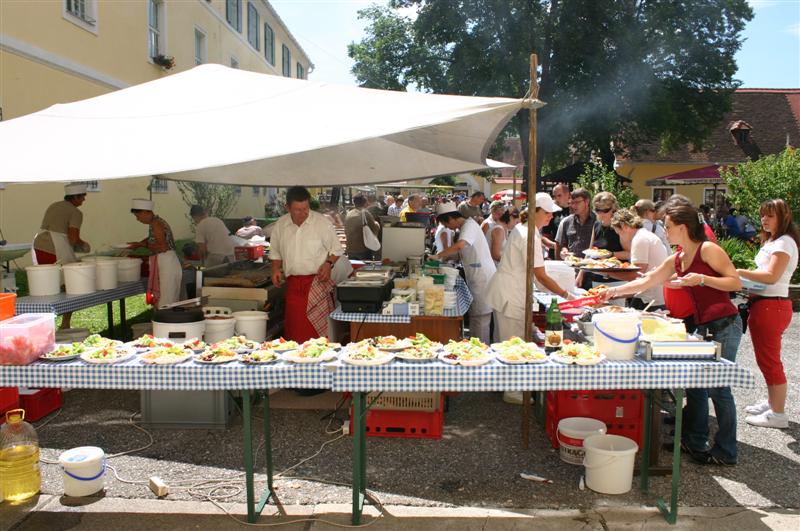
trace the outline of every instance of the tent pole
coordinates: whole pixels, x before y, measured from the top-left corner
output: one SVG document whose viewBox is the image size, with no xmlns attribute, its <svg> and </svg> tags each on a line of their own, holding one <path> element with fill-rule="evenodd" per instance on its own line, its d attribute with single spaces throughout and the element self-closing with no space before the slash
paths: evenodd
<svg viewBox="0 0 800 531">
<path fill-rule="evenodd" d="M 524 308 L 525 340 L 529 342 L 533 341 L 533 316 L 532 312 L 533 302 L 533 274 L 534 252 L 542 253 L 541 249 L 534 250 L 535 212 L 535 202 L 537 178 L 537 108 L 533 105 L 529 111 L 529 147 L 527 200 L 528 208 L 528 229 L 525 286 L 525 304 Z M 522 430 L 522 445 L 526 450 L 529 446 L 529 441 L 531 406 L 530 401 L 531 391 L 527 390 L 523 393 L 521 432 Z M 536 54 L 530 54 L 530 95 L 531 99 L 537 99 L 539 89 L 537 73 L 538 69 L 538 58 Z M 540 401 L 544 393 L 539 393 Z"/>
</svg>

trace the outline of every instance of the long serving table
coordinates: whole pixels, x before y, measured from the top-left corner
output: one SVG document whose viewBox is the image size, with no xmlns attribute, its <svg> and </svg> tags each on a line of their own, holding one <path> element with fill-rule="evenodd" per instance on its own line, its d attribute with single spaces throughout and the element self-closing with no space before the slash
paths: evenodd
<svg viewBox="0 0 800 531">
<path fill-rule="evenodd" d="M 114 337 L 113 318 L 113 301 L 119 300 L 120 318 L 120 326 L 123 333 L 126 328 L 126 319 L 125 298 L 145 293 L 147 286 L 147 278 L 134 281 L 120 283 L 117 288 L 97 291 L 83 295 L 69 295 L 65 293 L 49 296 L 29 296 L 18 298 L 16 302 L 16 314 L 31 313 L 53 313 L 59 315 L 84 309 L 103 304 L 107 304 L 107 313 L 109 336 Z"/>
<path fill-rule="evenodd" d="M 640 469 L 641 489 L 646 492 L 649 488 L 649 462 L 650 434 L 652 390 L 675 388 L 676 402 L 681 404 L 685 388 L 734 387 L 754 387 L 754 378 L 749 371 L 729 361 L 647 361 L 635 359 L 628 361 L 607 361 L 595 366 L 565 365 L 551 361 L 539 364 L 519 365 L 507 365 L 495 360 L 481 367 L 454 366 L 437 361 L 425 363 L 403 362 L 396 360 L 386 366 L 360 367 L 343 364 L 335 371 L 332 391 L 353 393 L 353 433 L 354 437 L 352 523 L 359 524 L 366 496 L 366 392 L 406 392 L 451 391 L 469 392 L 621 389 L 646 389 L 644 447 L 640 453 L 641 460 Z M 657 505 L 669 523 L 676 522 L 680 472 L 680 445 L 682 425 L 682 408 L 678 407 L 676 413 L 674 448 L 672 459 L 672 486 L 669 508 L 662 498 L 656 498 Z"/>
</svg>

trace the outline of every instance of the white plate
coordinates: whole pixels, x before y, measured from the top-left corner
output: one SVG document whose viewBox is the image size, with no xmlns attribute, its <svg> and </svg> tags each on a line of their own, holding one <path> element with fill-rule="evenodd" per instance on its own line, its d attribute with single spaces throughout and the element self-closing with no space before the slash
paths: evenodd
<svg viewBox="0 0 800 531">
<path fill-rule="evenodd" d="M 590 365 L 594 365 L 598 364 L 606 359 L 606 356 L 602 354 L 595 358 L 588 360 L 583 360 L 579 361 L 574 358 L 566 358 L 556 355 L 556 353 L 551 353 L 550 357 L 553 361 L 564 364 Z"/>
<path fill-rule="evenodd" d="M 250 360 L 246 358 L 242 357 L 238 360 L 242 362 L 242 363 L 254 365 L 269 364 L 274 363 L 281 360 L 280 356 L 276 356 L 276 357 L 269 360 L 258 361 L 254 360 Z"/>
<path fill-rule="evenodd" d="M 49 357 L 45 355 L 38 356 L 40 360 L 51 362 L 58 362 L 72 360 L 80 356 L 82 354 L 72 354 L 63 356 L 55 357 Z M 90 351 L 85 351 L 88 352 Z"/>
<path fill-rule="evenodd" d="M 291 351 L 284 353 L 281 357 L 282 360 L 296 363 L 302 363 L 309 364 L 326 362 L 337 358 L 337 353 L 335 350 L 329 349 L 317 357 L 301 357 L 293 355 L 293 353 L 298 353 L 301 351 Z"/>
<path fill-rule="evenodd" d="M 584 249 L 583 252 L 584 256 L 594 259 L 601 259 L 610 258 L 613 254 L 612 252 L 604 250 L 598 250 L 600 251 L 589 249 Z"/>
<path fill-rule="evenodd" d="M 493 358 L 492 354 L 487 352 L 486 356 L 481 358 L 468 360 L 454 359 L 444 357 L 449 354 L 449 352 L 443 351 L 437 356 L 442 362 L 453 365 L 472 366 L 479 366 L 490 362 Z"/>
<path fill-rule="evenodd" d="M 340 359 L 345 362 L 349 364 L 360 366 L 373 366 L 385 364 L 390 362 L 395 358 L 394 354 L 387 352 L 383 352 L 381 356 L 369 360 L 353 359 L 349 358 L 349 352 L 346 352 L 341 355 Z"/>
<path fill-rule="evenodd" d="M 522 364 L 533 364 L 546 363 L 548 360 L 547 356 L 541 359 L 534 359 L 512 360 L 506 359 L 500 354 L 496 352 L 496 359 L 503 363 L 511 365 Z"/>
<path fill-rule="evenodd" d="M 404 340 L 400 340 L 393 346 L 381 346 L 377 344 L 375 346 L 380 350 L 391 352 L 395 352 L 407 349 L 411 346 L 411 342 Z"/>
<path fill-rule="evenodd" d="M 135 350 L 126 348 L 123 348 L 124 354 L 113 358 L 107 359 L 94 359 L 89 357 L 96 349 L 89 351 L 80 354 L 80 358 L 84 361 L 91 364 L 113 364 L 122 362 L 127 360 L 135 356 L 136 354 Z"/>
<path fill-rule="evenodd" d="M 402 360 L 412 362 L 424 362 L 431 361 L 437 359 L 438 355 L 437 349 L 431 350 L 431 356 L 423 358 L 410 356 L 404 356 L 402 351 L 395 353 L 395 357 Z"/>
<path fill-rule="evenodd" d="M 194 356 L 194 354 L 191 350 L 187 350 L 185 355 L 181 356 L 176 356 L 162 357 L 154 359 L 148 359 L 140 356 L 140 360 L 143 364 L 154 365 L 172 365 L 182 363 L 186 361 Z"/>
<path fill-rule="evenodd" d="M 240 358 L 238 356 L 228 357 L 217 357 L 211 361 L 202 360 L 199 356 L 194 356 L 193 361 L 200 364 L 207 364 L 211 365 L 228 363 L 236 360 Z"/>
</svg>

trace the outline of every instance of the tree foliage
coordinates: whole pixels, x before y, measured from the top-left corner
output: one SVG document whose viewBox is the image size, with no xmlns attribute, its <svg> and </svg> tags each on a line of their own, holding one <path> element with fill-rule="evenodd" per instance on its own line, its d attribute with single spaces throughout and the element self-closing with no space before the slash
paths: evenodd
<svg viewBox="0 0 800 531">
<path fill-rule="evenodd" d="M 781 198 L 786 201 L 796 223 L 800 218 L 800 155 L 793 147 L 787 147 L 783 152 L 763 157 L 757 160 L 739 164 L 734 168 L 721 168 L 720 173 L 726 184 L 727 189 L 726 196 L 729 202 L 750 219 L 758 223 L 760 206 L 766 200 Z"/>
<path fill-rule="evenodd" d="M 228 216 L 238 201 L 238 197 L 235 190 L 236 186 L 204 183 L 191 181 L 176 181 L 179 190 L 182 198 L 186 205 L 190 206 L 196 204 L 203 206 L 206 209 L 210 216 L 222 219 Z"/>
<path fill-rule="evenodd" d="M 670 0 L 391 0 L 387 6 L 372 6 L 359 12 L 368 23 L 366 38 L 348 47 L 348 54 L 356 61 L 352 71 L 363 86 L 401 90 L 413 88 L 430 92 L 488 96 L 524 97 L 529 88 L 529 55 L 536 52 L 540 61 L 539 98 L 548 104 L 539 111 L 539 160 L 563 160 L 568 150 L 585 158 L 596 152 L 610 169 L 616 148 L 634 150 L 636 145 L 657 140 L 667 149 L 687 142 L 701 148 L 706 137 L 729 109 L 731 92 L 738 86 L 734 56 L 741 44 L 741 32 L 753 14 L 746 0 L 694 0 L 690 2 Z M 521 112 L 509 125 L 519 136 L 527 160 L 528 112 Z M 412 9 L 415 19 L 401 14 Z"/>
<path fill-rule="evenodd" d="M 578 177 L 578 186 L 587 189 L 593 198 L 597 193 L 605 191 L 612 193 L 616 198 L 620 208 L 628 208 L 634 205 L 639 198 L 633 191 L 631 187 L 620 181 L 619 177 L 613 170 L 609 170 L 603 166 L 598 164 L 589 164 L 583 174 Z"/>
</svg>

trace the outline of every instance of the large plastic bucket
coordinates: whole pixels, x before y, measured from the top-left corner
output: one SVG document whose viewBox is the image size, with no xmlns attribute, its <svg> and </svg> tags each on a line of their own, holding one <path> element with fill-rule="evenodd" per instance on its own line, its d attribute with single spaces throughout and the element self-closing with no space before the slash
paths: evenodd
<svg viewBox="0 0 800 531">
<path fill-rule="evenodd" d="M 635 458 L 638 447 L 637 443 L 628 438 L 616 435 L 607 435 L 594 435 L 584 440 L 585 457 L 584 459 L 586 486 L 592 490 L 606 494 L 622 494 L 627 492 L 631 489 Z"/>
<path fill-rule="evenodd" d="M 227 317 L 221 316 L 213 316 L 205 320 L 205 328 L 204 339 L 206 343 L 214 343 L 219 342 L 231 337 L 235 334 L 235 328 L 236 320 L 231 316 Z"/>
<path fill-rule="evenodd" d="M 232 313 L 235 320 L 235 333 L 246 336 L 249 340 L 263 342 L 266 338 L 267 321 L 268 313 L 259 311 L 241 311 Z"/>
<path fill-rule="evenodd" d="M 638 313 L 597 313 L 591 318 L 594 325 L 594 332 L 593 336 L 594 344 L 598 351 L 609 359 L 614 360 L 624 360 L 633 359 L 637 348 L 638 340 L 641 334 L 641 328 Z"/>
<path fill-rule="evenodd" d="M 127 258 L 125 259 L 121 259 L 117 261 L 118 275 L 118 282 L 129 282 L 139 280 L 141 277 L 141 265 L 142 263 L 140 259 Z"/>
<path fill-rule="evenodd" d="M 61 290 L 61 266 L 57 264 L 48 264 L 44 265 L 33 265 L 25 267 L 27 275 L 29 291 L 29 295 L 34 296 L 46 296 L 59 294 Z"/>
<path fill-rule="evenodd" d="M 605 435 L 607 427 L 603 422 L 595 419 L 582 417 L 569 417 L 559 421 L 557 432 L 557 439 L 559 443 L 559 453 L 561 460 L 567 463 L 577 465 L 582 465 L 584 461 L 584 440 L 589 437 L 595 435 Z"/>
<path fill-rule="evenodd" d="M 118 285 L 118 268 L 116 260 L 96 260 L 96 286 L 98 290 L 115 289 Z"/>
<path fill-rule="evenodd" d="M 104 488 L 104 479 L 106 464 L 105 454 L 102 448 L 88 446 L 70 449 L 59 456 L 59 464 L 61 465 L 64 488 L 64 494 L 68 496 L 86 496 L 96 493 Z"/>
<path fill-rule="evenodd" d="M 63 270 L 67 295 L 79 295 L 92 293 L 96 291 L 96 264 L 88 262 L 77 262 L 63 265 Z"/>
</svg>

